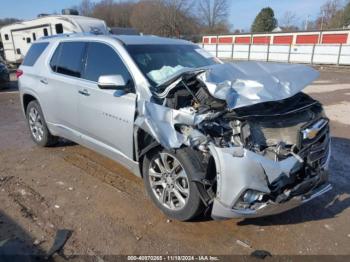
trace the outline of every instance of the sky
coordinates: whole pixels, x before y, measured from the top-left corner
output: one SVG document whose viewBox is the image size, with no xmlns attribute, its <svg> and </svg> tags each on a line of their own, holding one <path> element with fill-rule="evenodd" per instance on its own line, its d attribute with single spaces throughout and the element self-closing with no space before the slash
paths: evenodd
<svg viewBox="0 0 350 262">
<path fill-rule="evenodd" d="M 248 30 L 253 22 L 255 17 L 259 12 L 263 8 L 268 6 L 272 8 L 275 13 L 275 17 L 282 22 L 284 14 L 288 11 L 295 13 L 299 22 L 299 25 L 309 17 L 310 20 L 314 20 L 318 16 L 320 12 L 320 7 L 328 0 L 231 0 L 230 18 L 230 22 L 234 29 L 243 29 Z"/>
<path fill-rule="evenodd" d="M 294 12 L 301 24 L 302 21 L 306 20 L 308 16 L 313 19 L 319 14 L 320 6 L 324 4 L 328 0 L 229 0 L 230 4 L 229 17 L 229 21 L 233 29 L 240 29 L 249 30 L 250 27 L 257 13 L 263 8 L 269 6 L 275 11 L 275 15 L 277 19 L 281 20 L 286 11 L 290 11 Z M 62 9 L 76 5 L 80 3 L 80 0 L 0 0 L 0 18 L 11 17 L 22 19 L 30 19 L 34 18 L 41 13 L 51 13 L 56 12 L 60 13 Z"/>
</svg>

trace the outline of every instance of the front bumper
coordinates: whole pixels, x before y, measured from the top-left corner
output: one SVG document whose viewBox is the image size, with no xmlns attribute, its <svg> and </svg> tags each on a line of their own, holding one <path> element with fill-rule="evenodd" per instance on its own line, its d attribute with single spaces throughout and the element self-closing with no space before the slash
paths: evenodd
<svg viewBox="0 0 350 262">
<path fill-rule="evenodd" d="M 264 203 L 258 208 L 254 210 L 249 209 L 245 209 L 237 210 L 225 207 L 220 201 L 214 201 L 212 212 L 212 217 L 215 219 L 240 218 L 247 217 L 259 217 L 278 214 L 288 210 L 292 209 L 305 203 L 331 190 L 332 186 L 330 184 L 326 184 L 318 187 L 307 194 L 299 196 L 295 196 L 288 201 L 283 203 L 278 203 L 270 202 Z"/>
<path fill-rule="evenodd" d="M 239 218 L 250 217 L 259 217 L 277 214 L 291 209 L 301 205 L 331 190 L 332 186 L 324 181 L 314 184 L 307 189 L 285 201 L 278 203 L 269 200 L 254 206 L 254 209 L 250 208 L 240 209 L 234 208 L 240 197 L 245 191 L 249 189 L 258 191 L 268 195 L 271 191 L 268 185 L 276 181 L 283 176 L 289 177 L 297 170 L 301 169 L 303 165 L 297 158 L 293 156 L 281 161 L 275 161 L 240 147 L 234 148 L 219 148 L 212 145 L 209 148 L 214 158 L 217 169 L 217 192 L 213 202 L 213 206 L 211 214 L 212 218 L 217 219 Z M 330 149 L 328 149 L 325 163 L 321 166 L 319 177 L 328 177 L 322 175 L 327 172 L 330 155 Z M 329 142 L 328 147 L 331 147 Z"/>
</svg>

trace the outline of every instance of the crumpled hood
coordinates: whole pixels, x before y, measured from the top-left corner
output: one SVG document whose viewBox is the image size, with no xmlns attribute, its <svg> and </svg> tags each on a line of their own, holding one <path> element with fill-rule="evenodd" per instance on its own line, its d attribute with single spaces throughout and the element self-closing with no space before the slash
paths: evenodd
<svg viewBox="0 0 350 262">
<path fill-rule="evenodd" d="M 296 94 L 319 77 L 319 73 L 312 68 L 304 65 L 275 63 L 257 62 L 251 61 L 247 62 L 228 63 L 209 66 L 206 71 L 197 76 L 207 87 L 211 95 L 218 99 L 225 100 L 229 109 L 233 109 L 264 102 L 283 100 Z"/>
<path fill-rule="evenodd" d="M 317 71 L 309 67 L 302 65 L 296 65 L 272 63 L 254 62 L 240 62 L 236 63 L 220 64 L 194 70 L 188 70 L 181 72 L 170 80 L 166 86 L 165 90 L 156 96 L 163 98 L 181 81 L 187 77 L 186 74 L 193 77 L 194 76 L 205 84 L 212 96 L 219 99 L 226 100 L 227 106 L 231 109 L 247 106 L 264 102 L 282 100 L 290 97 L 298 93 L 306 86 L 316 79 L 320 75 Z M 185 136 L 173 127 L 177 124 L 184 124 L 190 126 L 194 126 L 200 123 L 205 119 L 213 117 L 217 112 L 211 112 L 204 114 L 198 114 L 193 111 L 184 108 L 177 110 L 146 100 L 138 100 L 138 116 L 134 124 L 144 130 L 149 134 L 164 147 L 168 149 L 181 147 L 192 139 L 197 140 L 202 138 L 196 133 L 196 129 Z"/>
</svg>

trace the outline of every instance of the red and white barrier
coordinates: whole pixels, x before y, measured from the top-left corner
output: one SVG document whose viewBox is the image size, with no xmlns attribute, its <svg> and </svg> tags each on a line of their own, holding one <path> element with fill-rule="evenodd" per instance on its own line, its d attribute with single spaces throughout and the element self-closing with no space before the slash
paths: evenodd
<svg viewBox="0 0 350 262">
<path fill-rule="evenodd" d="M 304 32 L 276 33 L 256 34 L 221 35 L 217 36 L 203 36 L 202 47 L 215 56 L 221 58 L 237 60 L 246 60 L 269 61 L 298 63 L 325 64 L 350 65 L 350 29 L 345 30 Z"/>
<path fill-rule="evenodd" d="M 301 44 L 299 45 L 308 44 L 350 44 L 350 29 L 342 29 L 344 30 L 321 31 L 307 31 L 287 32 L 265 33 L 261 33 L 251 34 L 253 33 L 240 34 L 209 36 L 203 36 L 202 41 L 203 44 L 275 44 L 290 45 Z"/>
</svg>

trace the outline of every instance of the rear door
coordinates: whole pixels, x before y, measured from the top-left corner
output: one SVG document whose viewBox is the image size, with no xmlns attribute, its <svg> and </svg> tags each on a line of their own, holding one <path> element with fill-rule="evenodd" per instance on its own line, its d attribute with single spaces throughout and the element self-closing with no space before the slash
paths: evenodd
<svg viewBox="0 0 350 262">
<path fill-rule="evenodd" d="M 54 52 L 50 62 L 50 66 L 52 71 L 47 78 L 42 79 L 42 83 L 50 86 L 50 90 L 52 93 L 53 98 L 51 108 L 52 113 L 53 111 L 53 120 L 54 124 L 62 129 L 61 132 L 68 132 L 68 138 L 72 135 L 77 135 L 77 131 L 79 131 L 78 110 L 78 93 L 79 89 L 78 85 L 78 81 L 82 74 L 82 63 L 85 50 L 86 44 L 82 42 L 75 42 L 61 42 Z"/>
<path fill-rule="evenodd" d="M 78 110 L 80 127 L 81 127 L 87 143 L 93 143 L 108 150 L 117 150 L 125 156 L 131 159 L 133 156 L 133 128 L 135 113 L 136 93 L 123 93 L 123 91 L 109 90 L 103 90 L 98 87 L 98 78 L 102 75 L 122 75 L 126 81 L 132 84 L 133 80 L 130 73 L 115 49 L 107 44 L 98 42 L 91 42 L 87 44 L 86 55 L 85 69 L 82 75 L 82 79 L 78 81 L 79 94 L 79 106 Z"/>
</svg>

